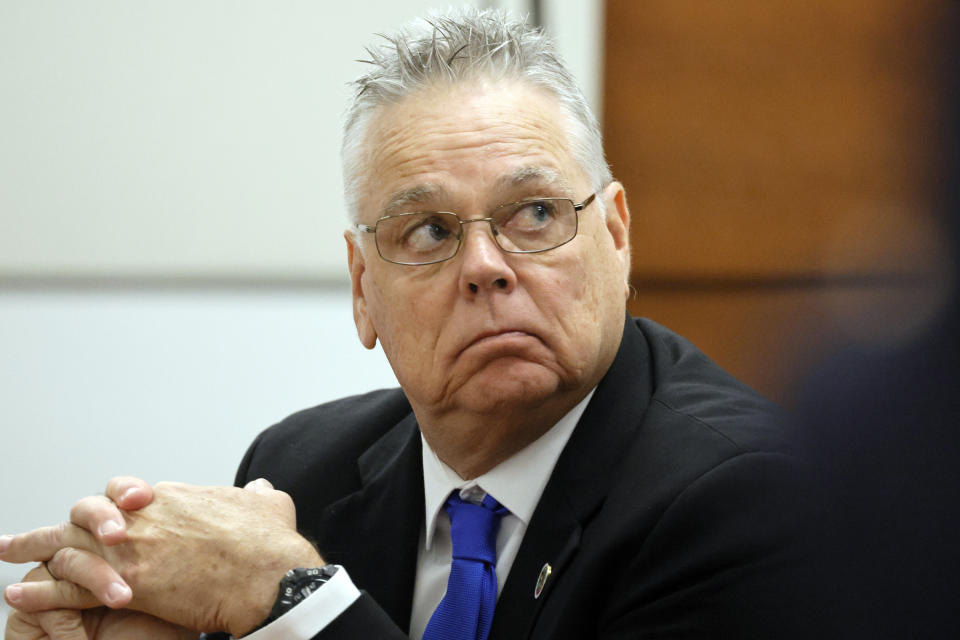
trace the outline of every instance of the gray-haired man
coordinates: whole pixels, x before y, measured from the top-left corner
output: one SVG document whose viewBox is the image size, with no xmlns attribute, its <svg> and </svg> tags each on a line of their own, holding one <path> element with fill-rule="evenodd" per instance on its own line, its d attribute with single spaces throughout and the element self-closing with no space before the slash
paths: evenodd
<svg viewBox="0 0 960 640">
<path fill-rule="evenodd" d="M 78 622 L 79 614 L 65 609 L 108 605 L 83 614 L 101 640 L 149 630 L 150 637 L 194 637 L 199 630 L 253 638 L 618 638 L 748 634 L 775 618 L 772 590 L 795 528 L 786 505 L 795 467 L 780 445 L 774 408 L 718 369 L 689 343 L 652 322 L 627 318 L 630 218 L 623 186 L 609 175 L 595 118 L 544 35 L 495 13 L 466 10 L 410 29 L 370 52 L 373 71 L 359 80 L 344 132 L 343 157 L 347 202 L 353 220 L 346 237 L 357 330 L 367 349 L 380 342 L 402 387 L 333 402 L 296 414 L 260 435 L 241 464 L 235 489 L 163 484 L 153 489 L 134 479 L 116 479 L 106 492 L 124 511 L 103 498 L 82 499 L 70 514 L 74 525 L 6 540 L 0 559 L 48 561 L 6 594 L 13 605 L 27 611 L 62 607 L 52 612 L 14 614 L 7 638 L 37 638 L 40 627 Z M 470 541 L 461 512 L 489 523 L 483 542 Z"/>
</svg>

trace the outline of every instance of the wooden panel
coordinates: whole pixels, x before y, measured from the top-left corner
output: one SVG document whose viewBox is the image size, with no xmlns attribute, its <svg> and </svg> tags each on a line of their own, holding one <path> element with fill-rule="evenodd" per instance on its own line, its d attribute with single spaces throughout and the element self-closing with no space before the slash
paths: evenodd
<svg viewBox="0 0 960 640">
<path fill-rule="evenodd" d="M 908 340 L 929 326 L 943 302 L 944 288 L 926 285 L 878 286 L 853 284 L 849 286 L 795 286 L 751 287 L 723 286 L 688 288 L 663 286 L 642 288 L 629 304 L 631 313 L 658 321 L 691 340 L 709 356 L 737 377 L 772 399 L 789 405 L 791 390 L 809 368 L 837 347 L 889 345 Z"/>
<path fill-rule="evenodd" d="M 930 142 L 935 135 L 936 114 L 931 37 L 943 1 L 806 0 L 705 2 L 700 0 L 608 0 L 605 111 L 607 150 L 615 175 L 626 184 L 634 219 L 635 268 L 641 274 L 852 272 L 895 269 L 924 270 L 929 255 L 927 226 L 916 226 L 928 209 Z"/>
<path fill-rule="evenodd" d="M 938 26 L 958 11 L 958 3 L 939 0 L 781 0 L 772 3 L 753 0 L 607 0 L 604 134 L 613 174 L 625 184 L 632 213 L 633 283 L 640 295 L 630 303 L 632 312 L 650 316 L 692 339 L 722 365 L 766 394 L 782 400 L 806 365 L 837 344 L 857 340 L 886 342 L 907 338 L 929 319 L 942 300 L 938 279 L 949 259 L 932 212 L 940 127 Z"/>
</svg>

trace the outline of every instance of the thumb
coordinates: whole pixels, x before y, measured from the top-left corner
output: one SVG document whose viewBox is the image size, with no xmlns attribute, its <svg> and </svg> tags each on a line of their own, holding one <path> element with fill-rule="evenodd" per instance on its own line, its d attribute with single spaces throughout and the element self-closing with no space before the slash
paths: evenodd
<svg viewBox="0 0 960 640">
<path fill-rule="evenodd" d="M 247 483 L 244 487 L 245 490 L 253 491 L 254 493 L 263 494 L 268 493 L 274 490 L 273 486 L 269 481 L 264 478 L 257 478 Z"/>
<path fill-rule="evenodd" d="M 154 498 L 153 488 L 144 480 L 130 476 L 115 476 L 109 481 L 105 492 L 106 496 L 112 500 L 122 509 L 129 511 L 141 509 L 152 502 Z"/>
</svg>

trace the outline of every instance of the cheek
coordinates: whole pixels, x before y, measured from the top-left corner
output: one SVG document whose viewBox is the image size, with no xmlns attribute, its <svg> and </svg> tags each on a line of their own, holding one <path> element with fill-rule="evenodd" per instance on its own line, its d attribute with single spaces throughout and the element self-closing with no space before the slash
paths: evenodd
<svg viewBox="0 0 960 640">
<path fill-rule="evenodd" d="M 369 307 L 382 348 L 395 369 L 401 367 L 405 370 L 417 367 L 420 362 L 424 366 L 430 366 L 424 355 L 431 353 L 438 327 L 443 320 L 438 310 L 444 308 L 436 298 L 440 290 L 435 286 L 424 286 L 423 282 L 394 278 L 385 285 L 372 284 L 368 291 Z"/>
<path fill-rule="evenodd" d="M 569 260 L 555 269 L 551 293 L 565 315 L 575 317 L 579 322 L 598 317 L 602 312 L 603 303 L 606 299 L 607 288 L 603 274 L 609 273 L 610 265 L 602 258 L 602 254 L 597 251 L 596 242 L 591 238 L 584 238 L 584 250 L 572 253 Z"/>
<path fill-rule="evenodd" d="M 603 245 L 603 239 L 589 238 L 589 244 L 560 271 L 561 275 L 555 278 L 556 285 L 551 296 L 557 305 L 553 310 L 567 338 L 568 351 L 565 358 L 582 364 L 595 361 L 598 351 L 602 349 L 608 332 L 618 333 L 623 323 L 624 303 L 620 263 L 612 249 Z"/>
<path fill-rule="evenodd" d="M 626 282 L 625 278 L 624 265 L 614 243 L 613 238 L 608 231 L 604 223 L 598 218 L 593 223 L 589 249 L 584 252 L 584 259 L 582 263 L 585 271 L 584 281 L 590 283 L 590 290 L 595 298 L 604 303 L 601 307 L 596 308 L 598 313 L 620 306 L 613 303 L 624 300 Z"/>
<path fill-rule="evenodd" d="M 594 287 L 591 271 L 596 266 L 576 252 L 571 251 L 569 255 L 557 254 L 553 260 L 540 262 L 535 271 L 531 272 L 528 280 L 531 296 L 545 321 L 554 328 L 554 338 L 551 347 L 565 367 L 579 369 L 578 362 L 588 357 L 593 348 L 592 332 L 597 326 L 597 316 L 601 299 Z"/>
</svg>

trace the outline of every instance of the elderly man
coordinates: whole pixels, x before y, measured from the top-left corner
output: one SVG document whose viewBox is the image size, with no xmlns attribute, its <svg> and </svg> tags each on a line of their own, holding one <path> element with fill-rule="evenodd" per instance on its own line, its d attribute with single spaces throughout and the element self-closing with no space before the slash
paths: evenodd
<svg viewBox="0 0 960 640">
<path fill-rule="evenodd" d="M 466 10 L 407 30 L 371 52 L 372 72 L 359 80 L 345 126 L 343 152 L 347 201 L 354 221 L 346 235 L 356 325 L 362 344 L 372 349 L 379 340 L 402 387 L 331 402 L 296 414 L 258 436 L 240 465 L 236 489 L 163 484 L 153 488 L 128 477 L 113 480 L 105 497 L 82 499 L 70 514 L 73 523 L 1 540 L 0 560 L 46 562 L 5 592 L 15 609 L 6 638 L 84 638 L 148 637 L 177 638 L 221 631 L 258 640 L 277 638 L 575 639 L 750 634 L 758 621 L 775 620 L 768 597 L 794 534 L 789 502 L 794 464 L 782 450 L 773 407 L 716 367 L 689 343 L 652 322 L 625 317 L 630 265 L 626 195 L 605 164 L 598 127 L 578 88 L 542 33 L 495 13 Z"/>
</svg>

